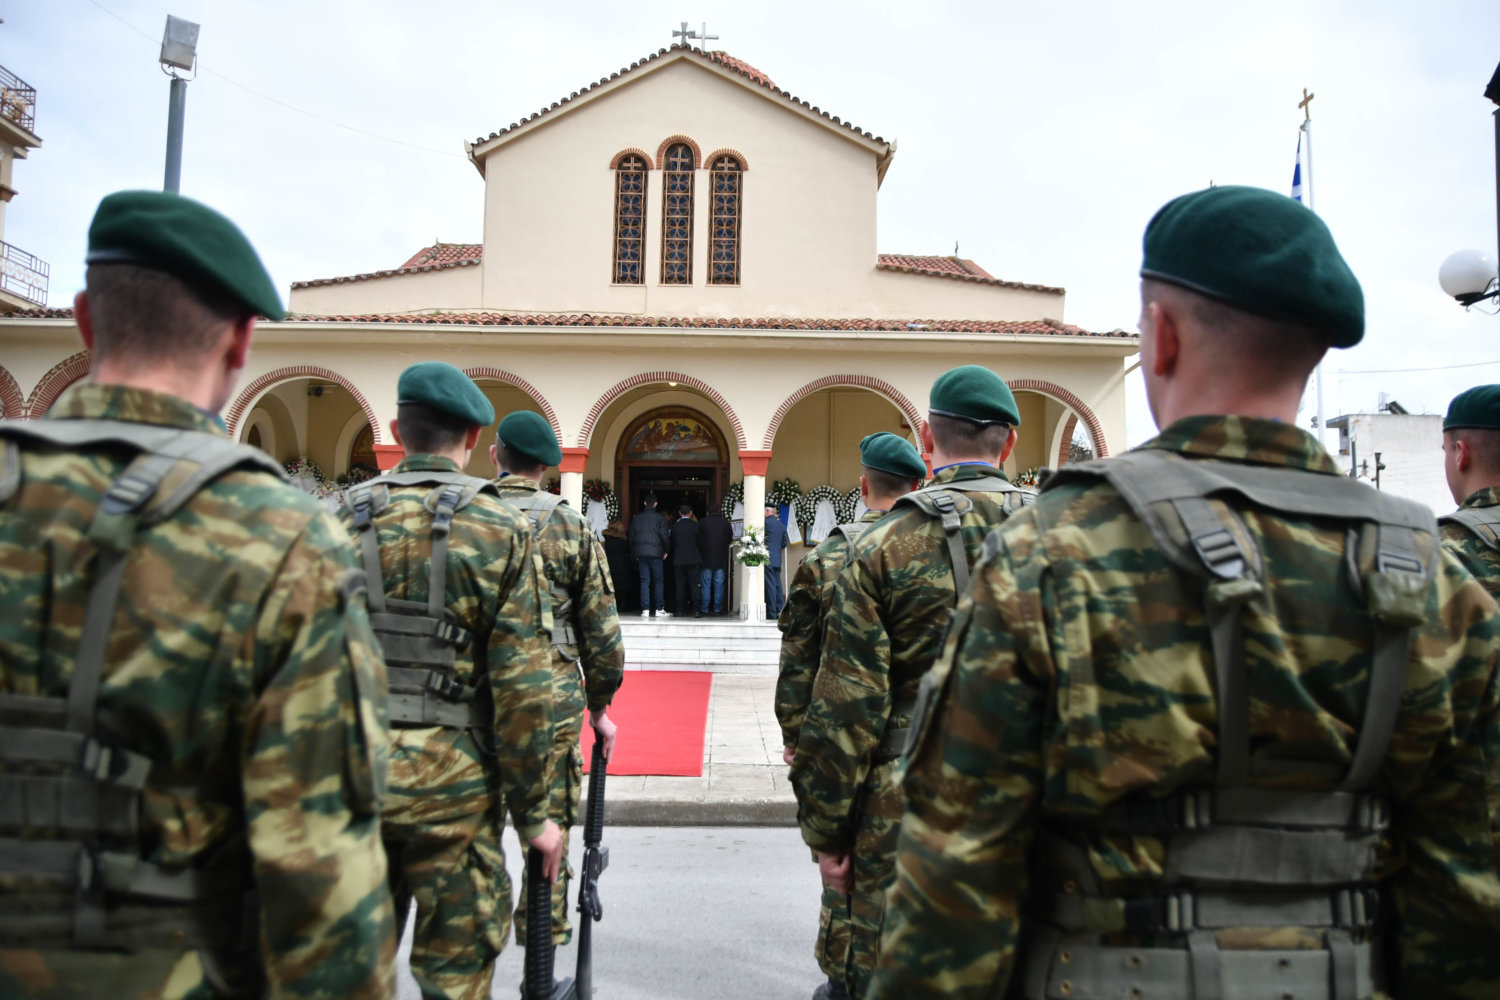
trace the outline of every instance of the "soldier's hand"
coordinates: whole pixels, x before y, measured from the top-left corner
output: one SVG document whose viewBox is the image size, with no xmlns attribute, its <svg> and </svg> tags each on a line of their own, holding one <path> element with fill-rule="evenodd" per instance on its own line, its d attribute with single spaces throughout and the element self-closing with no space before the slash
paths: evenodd
<svg viewBox="0 0 1500 1000">
<path fill-rule="evenodd" d="M 795 747 L 787 744 L 783 749 L 783 759 L 785 764 L 792 765 L 795 754 Z"/>
<path fill-rule="evenodd" d="M 555 822 L 548 820 L 540 834 L 529 842 L 530 846 L 537 849 L 544 857 L 544 874 L 549 882 L 555 882 L 560 868 L 564 834 Z"/>
<path fill-rule="evenodd" d="M 601 708 L 597 713 L 590 711 L 590 723 L 594 730 L 596 740 L 602 744 L 602 751 L 607 762 L 612 756 L 617 734 L 617 724 L 607 716 L 607 709 Z"/>
<path fill-rule="evenodd" d="M 835 854 L 819 852 L 818 857 L 819 870 L 824 884 L 842 895 L 849 895 L 852 887 L 852 857 L 849 853 Z"/>
</svg>

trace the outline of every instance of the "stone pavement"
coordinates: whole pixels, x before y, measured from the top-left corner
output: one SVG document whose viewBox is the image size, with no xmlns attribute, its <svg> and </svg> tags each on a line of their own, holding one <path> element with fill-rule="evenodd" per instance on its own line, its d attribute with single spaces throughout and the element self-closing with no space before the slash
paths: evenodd
<svg viewBox="0 0 1500 1000">
<path fill-rule="evenodd" d="M 705 667 L 713 672 L 704 749 L 704 764 L 702 777 L 638 776 L 609 776 L 606 788 L 606 824 L 634 826 L 796 826 L 796 805 L 782 758 L 781 737 L 773 706 L 776 669 L 761 666 Z"/>
</svg>

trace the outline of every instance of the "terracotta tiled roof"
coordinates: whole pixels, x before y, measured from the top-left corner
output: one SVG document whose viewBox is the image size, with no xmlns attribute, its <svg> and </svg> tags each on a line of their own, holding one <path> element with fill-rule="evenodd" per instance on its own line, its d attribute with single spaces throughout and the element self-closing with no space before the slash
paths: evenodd
<svg viewBox="0 0 1500 1000">
<path fill-rule="evenodd" d="M 291 288 L 295 289 L 425 272 L 459 267 L 478 266 L 482 253 L 482 246 L 456 245 L 439 245 L 435 248 L 427 248 L 419 252 L 405 265 L 399 268 L 321 279 L 315 279 L 291 282 Z M 474 251 L 472 256 L 449 258 L 443 257 L 431 263 L 413 265 L 412 261 L 418 260 L 436 249 L 442 252 L 470 249 Z"/>
<path fill-rule="evenodd" d="M 1022 321 L 845 319 L 768 317 L 756 318 L 662 317 L 614 315 L 464 312 L 456 313 L 334 315 L 288 315 L 288 321 L 304 322 L 525 327 L 670 328 L 692 329 L 881 332 L 907 333 L 922 332 L 1009 335 L 1039 335 L 1131 340 L 1137 335 L 1122 329 L 1103 332 L 1090 331 L 1052 319 Z M 22 309 L 10 315 L 15 318 L 72 319 L 73 309 Z"/>
<path fill-rule="evenodd" d="M 446 244 L 440 242 L 418 251 L 398 269 L 408 269 L 430 264 L 439 264 L 466 261 L 476 261 L 482 256 L 483 244 Z"/>
<path fill-rule="evenodd" d="M 950 256 L 930 256 L 895 254 L 878 254 L 877 265 L 879 269 L 932 276 L 990 284 L 1007 287 L 1063 294 L 1065 288 L 997 279 L 971 260 Z"/>
<path fill-rule="evenodd" d="M 676 52 L 683 51 L 710 61 L 740 75 L 773 93 L 861 136 L 879 143 L 886 142 L 882 138 L 840 119 L 778 87 L 763 73 L 746 63 L 721 51 L 707 51 L 680 44 L 675 44 L 669 48 L 662 49 L 572 93 L 568 96 L 507 127 L 477 138 L 473 145 L 478 145 L 501 136 L 564 106 L 600 86 L 606 85 L 640 67 Z"/>
</svg>

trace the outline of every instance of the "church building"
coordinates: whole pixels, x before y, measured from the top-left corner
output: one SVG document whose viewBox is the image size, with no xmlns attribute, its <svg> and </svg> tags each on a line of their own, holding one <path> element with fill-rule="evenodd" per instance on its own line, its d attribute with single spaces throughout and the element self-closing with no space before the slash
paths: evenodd
<svg viewBox="0 0 1500 1000">
<path fill-rule="evenodd" d="M 880 252 L 876 204 L 897 145 L 784 90 L 755 67 L 722 52 L 675 45 L 612 73 L 465 145 L 485 187 L 482 243 L 424 246 L 386 271 L 342 276 L 310 276 L 291 285 L 287 320 L 262 323 L 238 393 L 223 416 L 232 435 L 329 482 L 393 465 L 401 453 L 390 432 L 398 373 L 418 360 L 447 360 L 471 374 L 500 414 L 530 408 L 549 420 L 564 448 L 558 488 L 570 502 L 602 522 L 617 505 L 626 522 L 649 490 L 669 508 L 742 503 L 746 525 L 760 525 L 765 501 L 800 498 L 792 517 L 815 542 L 830 522 L 826 500 L 845 517 L 857 496 L 859 439 L 881 429 L 919 441 L 928 388 L 938 374 L 961 363 L 986 365 L 1010 382 L 1021 409 L 1020 441 L 1005 469 L 1013 478 L 1084 455 L 1107 455 L 1125 447 L 1125 360 L 1139 350 L 1134 333 L 1087 331 L 1064 322 L 1065 290 L 1021 276 L 998 278 L 970 259 Z M 37 417 L 90 368 L 67 309 L 29 309 L 0 318 L 0 408 L 7 417 Z M 746 618 L 762 618 L 760 568 L 740 569 L 733 592 Z M 471 474 L 494 474 L 483 448 L 469 465 Z"/>
</svg>

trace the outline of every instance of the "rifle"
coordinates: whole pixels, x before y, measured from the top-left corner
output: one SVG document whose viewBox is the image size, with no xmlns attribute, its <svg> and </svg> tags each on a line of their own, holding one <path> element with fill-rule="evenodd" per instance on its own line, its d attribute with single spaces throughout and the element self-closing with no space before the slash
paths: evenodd
<svg viewBox="0 0 1500 1000">
<path fill-rule="evenodd" d="M 587 808 L 584 830 L 585 850 L 580 876 L 578 910 L 580 914 L 576 978 L 555 982 L 554 977 L 555 946 L 552 941 L 551 885 L 544 876 L 542 854 L 534 848 L 528 848 L 527 938 L 523 1000 L 592 1000 L 592 924 L 603 918 L 597 879 L 609 864 L 609 850 L 602 845 L 606 768 L 601 740 L 595 739 L 591 761 Z"/>
</svg>

